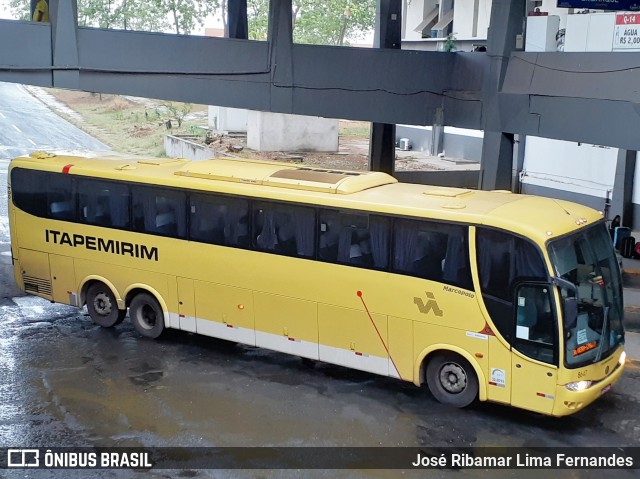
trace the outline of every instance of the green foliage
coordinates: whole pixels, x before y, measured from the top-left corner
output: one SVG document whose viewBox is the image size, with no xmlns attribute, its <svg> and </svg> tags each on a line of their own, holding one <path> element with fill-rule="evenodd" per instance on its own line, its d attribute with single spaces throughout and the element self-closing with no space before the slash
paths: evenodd
<svg viewBox="0 0 640 479">
<path fill-rule="evenodd" d="M 176 119 L 178 122 L 178 126 L 181 127 L 184 120 L 187 115 L 191 112 L 192 108 L 192 104 L 188 103 L 183 103 L 180 108 L 176 107 L 173 103 L 170 102 L 163 105 L 167 110 L 168 112 L 169 119 Z"/>
<path fill-rule="evenodd" d="M 178 34 L 191 34 L 198 26 L 202 26 L 205 17 L 222 9 L 225 20 L 227 0 L 147 0 L 143 2 L 139 0 L 78 0 L 78 25 L 105 28 L 147 31 L 165 31 L 170 29 Z M 342 45 L 362 37 L 374 27 L 376 6 L 376 0 L 329 0 L 322 2 L 315 0 L 292 0 L 293 33 L 295 42 L 300 43 L 332 45 Z M 266 40 L 268 32 L 269 0 L 247 0 L 249 29 L 249 39 Z M 30 0 L 9 0 L 9 7 L 15 18 L 29 19 Z"/>
<path fill-rule="evenodd" d="M 451 33 L 449 34 L 448 34 L 445 41 L 443 45 L 443 51 L 448 52 L 455 52 L 457 48 L 455 44 L 456 39 L 455 34 Z"/>
<path fill-rule="evenodd" d="M 155 4 L 159 11 L 170 18 L 172 23 L 172 27 L 177 34 L 191 34 L 195 27 L 203 25 L 203 21 L 206 16 L 215 12 L 220 7 L 219 0 L 147 0 Z"/>
<path fill-rule="evenodd" d="M 298 43 L 333 45 L 339 45 L 348 44 L 349 40 L 361 38 L 374 27 L 376 6 L 375 0 L 329 0 L 322 2 L 315 0 L 292 0 L 293 31 L 294 41 Z M 256 40 L 266 40 L 268 31 L 268 20 L 269 0 L 248 0 L 249 38 Z"/>
<path fill-rule="evenodd" d="M 30 14 L 30 0 L 10 0 L 9 4 L 9 8 L 14 18 L 20 20 L 29 20 Z"/>
</svg>

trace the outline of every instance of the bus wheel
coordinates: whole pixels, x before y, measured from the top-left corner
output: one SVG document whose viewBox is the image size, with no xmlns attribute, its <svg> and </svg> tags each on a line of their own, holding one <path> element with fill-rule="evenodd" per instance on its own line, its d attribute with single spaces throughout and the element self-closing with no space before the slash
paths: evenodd
<svg viewBox="0 0 640 479">
<path fill-rule="evenodd" d="M 141 293 L 134 297 L 130 304 L 129 309 L 130 318 L 135 328 L 142 336 L 153 339 L 158 338 L 164 329 L 164 316 L 163 311 L 155 298 L 151 295 L 147 293 Z"/>
<path fill-rule="evenodd" d="M 86 302 L 88 311 L 91 318 L 95 323 L 103 327 L 111 327 L 121 323 L 126 315 L 126 310 L 119 310 L 117 306 L 117 301 L 110 288 L 103 283 L 99 282 L 94 282 L 88 289 Z"/>
<path fill-rule="evenodd" d="M 457 354 L 451 353 L 441 353 L 432 358 L 428 363 L 426 373 L 426 378 L 429 389 L 433 395 L 439 402 L 460 408 L 465 407 L 472 403 L 476 399 L 478 392 L 478 380 L 472 367 L 468 361 Z"/>
</svg>

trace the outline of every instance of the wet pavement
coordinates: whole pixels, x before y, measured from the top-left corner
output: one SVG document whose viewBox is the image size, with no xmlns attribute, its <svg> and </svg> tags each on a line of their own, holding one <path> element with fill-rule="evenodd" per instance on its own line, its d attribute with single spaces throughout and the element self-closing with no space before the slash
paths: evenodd
<svg viewBox="0 0 640 479">
<path fill-rule="evenodd" d="M 494 404 L 477 404 L 462 411 L 438 404 L 427 390 L 392 379 L 321 363 L 309 363 L 298 358 L 178 331 L 168 331 L 158 340 L 145 340 L 136 333 L 128 320 L 112 330 L 95 326 L 84 311 L 21 294 L 14 286 L 11 271 L 5 188 L 0 186 L 0 447 L 121 446 L 163 447 L 256 446 L 403 446 L 438 447 L 461 446 L 524 446 L 528 447 L 603 446 L 623 447 L 640 445 L 640 363 L 630 359 L 621 381 L 588 409 L 566 418 L 550 418 Z M 27 478 L 142 477 L 140 473 L 125 470 L 77 471 L 0 470 L 0 477 Z M 185 469 L 144 473 L 151 477 L 300 477 L 301 471 L 225 471 Z M 400 471 L 343 471 L 321 470 L 302 473 L 309 477 L 397 477 Z M 405 477 L 485 477 L 486 470 L 445 471 L 406 471 Z M 638 477 L 630 471 L 582 470 L 579 477 L 615 478 Z M 492 477 L 540 477 L 541 470 L 492 470 Z M 7 161 L 0 158 L 0 185 L 6 184 Z"/>
</svg>

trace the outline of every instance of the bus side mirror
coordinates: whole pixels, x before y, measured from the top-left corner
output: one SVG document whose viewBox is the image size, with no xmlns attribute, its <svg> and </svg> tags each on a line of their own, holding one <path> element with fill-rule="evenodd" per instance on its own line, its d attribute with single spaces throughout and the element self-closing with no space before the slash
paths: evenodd
<svg viewBox="0 0 640 479">
<path fill-rule="evenodd" d="M 578 301 L 576 297 L 566 297 L 563 301 L 563 305 L 564 327 L 565 331 L 575 328 L 577 323 L 578 309 Z"/>
</svg>

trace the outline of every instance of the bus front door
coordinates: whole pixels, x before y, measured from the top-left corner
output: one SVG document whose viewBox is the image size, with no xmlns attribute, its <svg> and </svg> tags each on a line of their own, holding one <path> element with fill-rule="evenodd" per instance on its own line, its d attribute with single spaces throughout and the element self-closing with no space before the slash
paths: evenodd
<svg viewBox="0 0 640 479">
<path fill-rule="evenodd" d="M 516 289 L 515 301 L 516 309 L 515 325 L 516 329 L 512 347 L 512 382 L 511 405 L 547 414 L 552 413 L 558 376 L 557 357 L 557 330 L 550 285 L 543 283 L 521 283 Z"/>
</svg>

